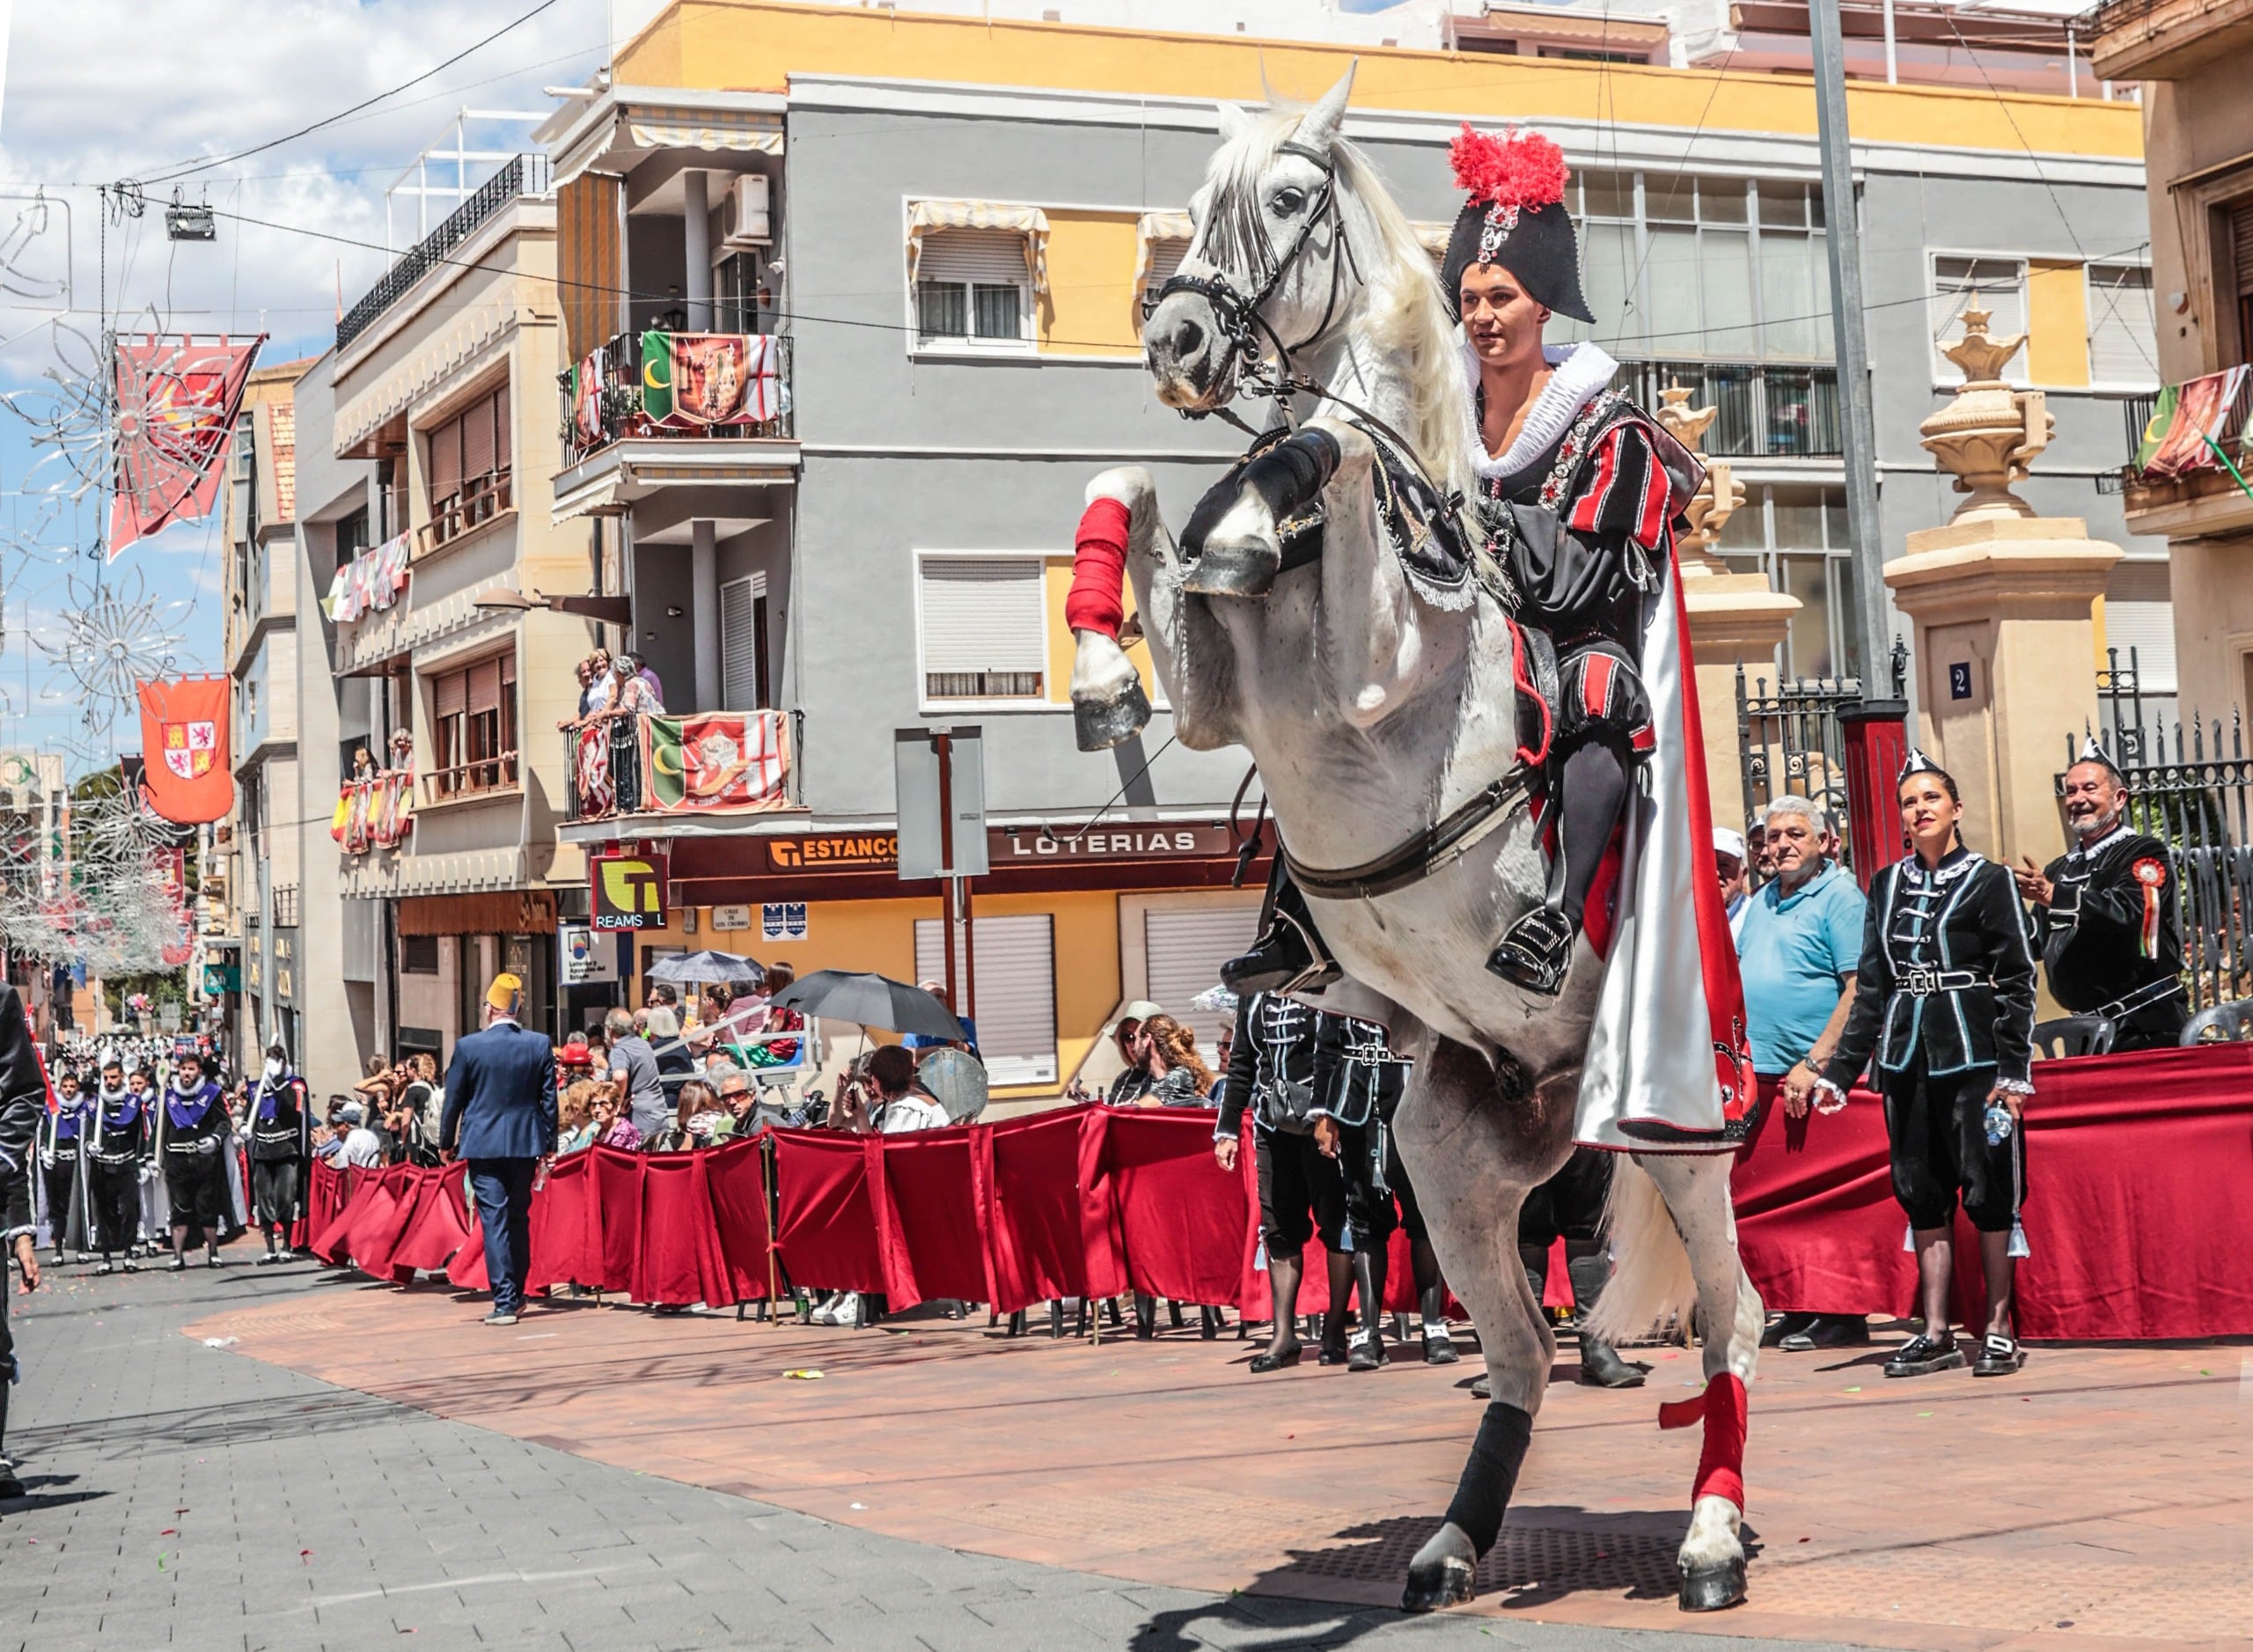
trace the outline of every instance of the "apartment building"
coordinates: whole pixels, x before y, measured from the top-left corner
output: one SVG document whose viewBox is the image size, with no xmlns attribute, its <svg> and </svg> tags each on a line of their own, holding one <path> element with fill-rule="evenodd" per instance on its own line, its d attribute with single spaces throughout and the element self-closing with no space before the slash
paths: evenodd
<svg viewBox="0 0 2253 1652">
<path fill-rule="evenodd" d="M 2212 452 L 2197 454 L 2198 466 L 2161 476 L 2135 467 L 2154 404 L 2148 397 L 2132 405 L 2121 433 L 2127 525 L 2139 550 L 2166 540 L 2176 601 L 2172 640 L 2183 712 L 2227 716 L 2227 708 L 2253 708 L 2253 494 L 2246 489 L 2248 415 L 2253 400 L 2253 102 L 2245 93 L 2253 71 L 2253 4 L 2197 4 L 2191 0 L 2110 0 L 2086 17 L 2100 73 L 2140 83 L 2150 180 L 2151 278 L 2157 296 L 2159 378 L 2177 392 L 2202 378 L 2214 397 L 2210 431 L 2236 474 Z"/>
<path fill-rule="evenodd" d="M 1460 121 L 1536 122 L 1567 149 L 1600 338 L 1646 396 L 1677 377 L 1721 412 L 1706 438 L 1750 491 L 1718 549 L 1803 601 L 1774 668 L 1802 676 L 1856 671 L 1812 87 L 1792 75 L 1674 70 L 1655 40 L 1644 62 L 1391 46 L 1355 18 L 1339 39 L 1261 39 L 1218 21 L 1174 33 L 1025 18 L 729 0 L 678 0 L 539 129 L 553 170 L 563 341 L 554 420 L 565 431 L 552 510 L 589 545 L 587 592 L 624 597 L 635 641 L 659 662 L 671 711 L 769 712 L 789 767 L 774 808 L 692 819 L 619 781 L 631 752 L 618 746 L 598 797 L 571 797 L 564 843 L 665 851 L 671 907 L 635 957 L 705 944 L 913 978 L 936 976 L 945 956 L 936 886 L 899 882 L 892 837 L 894 731 L 973 723 L 982 730 L 992 875 L 976 885 L 976 1010 L 1003 1095 L 1051 1093 L 1084 1061 L 1120 1000 L 1149 995 L 1178 1010 L 1251 931 L 1253 892 L 1228 888 L 1242 753 L 1183 751 L 1161 713 L 1141 741 L 1097 757 L 1074 749 L 1067 693 L 1072 642 L 1061 618 L 1073 531 L 1088 476 L 1122 459 L 1150 464 L 1177 522 L 1241 445 L 1225 429 L 1184 422 L 1151 399 L 1139 356 L 1139 304 L 1185 250 L 1185 203 L 1216 141 L 1214 100 L 1317 94 L 1359 62 L 1349 129 L 1436 245 L 1459 204 L 1443 153 Z M 2119 539 L 2119 502 L 2102 496 L 2127 395 L 2153 385 L 2137 109 L 2093 97 L 2007 95 L 1906 80 L 1853 87 L 1888 554 L 1953 509 L 1916 431 L 1958 377 L 1936 347 L 1973 295 L 2029 343 L 2011 371 L 2048 393 L 2059 429 L 2027 497 Z M 718 334 L 727 371 L 752 385 L 723 423 L 694 425 L 643 388 Z"/>
</svg>

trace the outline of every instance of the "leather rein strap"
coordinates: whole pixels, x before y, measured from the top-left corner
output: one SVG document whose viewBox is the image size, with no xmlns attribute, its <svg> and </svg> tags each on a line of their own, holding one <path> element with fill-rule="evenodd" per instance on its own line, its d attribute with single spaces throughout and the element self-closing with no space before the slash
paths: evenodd
<svg viewBox="0 0 2253 1652">
<path fill-rule="evenodd" d="M 1305 866 L 1280 844 L 1278 851 L 1303 893 L 1325 899 L 1345 900 L 1370 899 L 1405 889 L 1436 872 L 1473 847 L 1531 797 L 1532 771 L 1521 765 L 1479 791 L 1438 822 L 1385 855 L 1354 867 L 1329 871 Z"/>
</svg>

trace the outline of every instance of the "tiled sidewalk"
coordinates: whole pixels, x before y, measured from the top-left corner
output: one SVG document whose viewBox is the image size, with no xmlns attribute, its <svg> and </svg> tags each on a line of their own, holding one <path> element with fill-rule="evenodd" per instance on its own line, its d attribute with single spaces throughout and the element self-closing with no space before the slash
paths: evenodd
<svg viewBox="0 0 2253 1652">
<path fill-rule="evenodd" d="M 444 1291 L 360 1286 L 212 1317 L 189 1333 L 239 1338 L 239 1352 L 432 1413 L 643 1472 L 739 1494 L 891 1536 L 1178 1589 L 1391 1606 L 1405 1560 L 1447 1501 L 1478 1413 L 1463 1388 L 1478 1367 L 1402 1364 L 1368 1377 L 1313 1367 L 1255 1379 L 1242 1368 L 1250 1346 L 1171 1331 L 1153 1342 L 1004 1340 L 979 1321 L 833 1332 L 570 1303 L 534 1311 L 512 1332 L 479 1326 L 479 1307 Z M 1750 1526 L 1759 1540 L 1750 1604 L 1718 1619 L 1684 1619 L 1674 1609 L 1672 1565 L 1698 1441 L 1655 1430 L 1655 1403 L 1691 1391 L 1694 1357 L 1661 1351 L 1643 1391 L 1580 1389 L 1560 1361 L 1501 1549 L 1487 1561 L 1475 1612 L 1503 1619 L 1941 1648 L 2253 1646 L 2253 1362 L 2242 1348 L 2038 1348 L 2018 1378 L 1983 1382 L 1959 1372 L 1905 1383 L 1882 1379 L 1880 1349 L 1853 1356 L 1768 1355 L 1753 1391 Z"/>
</svg>

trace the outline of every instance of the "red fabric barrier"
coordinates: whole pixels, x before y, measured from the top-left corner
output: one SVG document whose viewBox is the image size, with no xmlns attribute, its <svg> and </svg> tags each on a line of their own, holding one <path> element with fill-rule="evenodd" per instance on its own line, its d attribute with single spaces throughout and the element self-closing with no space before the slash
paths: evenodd
<svg viewBox="0 0 2253 1652">
<path fill-rule="evenodd" d="M 467 1235 L 447 1270 L 448 1281 L 458 1289 L 474 1291 L 491 1289 L 490 1275 L 487 1266 L 481 1222 L 473 1207 L 467 1217 Z M 537 1212 L 538 1202 L 536 1199 L 533 1209 Z"/>
<path fill-rule="evenodd" d="M 467 1164 L 458 1163 L 439 1170 L 421 1171 L 418 1200 L 391 1257 L 391 1274 L 396 1282 L 409 1283 L 416 1271 L 442 1273 L 468 1237 L 472 1224 L 466 1203 Z"/>
<path fill-rule="evenodd" d="M 584 1150 L 592 1162 L 593 1187 L 592 1226 L 600 1245 L 590 1260 L 598 1262 L 595 1278 L 577 1281 L 606 1292 L 624 1294 L 631 1289 L 641 1239 L 642 1181 L 645 1160 L 642 1156 L 598 1146 Z"/>
<path fill-rule="evenodd" d="M 2239 1195 L 2253 1180 L 2253 1046 L 2234 1045 L 2037 1063 L 2025 1121 L 2028 1191 L 2022 1218 L 2031 1253 L 2019 1267 L 2020 1334 L 2034 1339 L 2135 1340 L 2253 1334 L 2253 1274 L 2242 1263 L 2253 1248 L 2253 1212 Z M 1843 1112 L 1793 1121 L 1767 1108 L 1732 1174 L 1745 1264 L 1772 1309 L 1905 1315 L 1914 1304 L 1915 1259 L 1901 1248 L 1906 1222 L 1891 1193 L 1882 1103 L 1859 1090 Z M 1956 1311 L 1975 1325 L 1985 1318 L 1974 1238 L 1958 1217 Z"/>
<path fill-rule="evenodd" d="M 956 1128 L 884 1137 L 879 1156 L 880 1178 L 871 1181 L 887 1306 L 896 1311 L 934 1298 L 989 1302 L 994 1294 L 980 1222 L 983 1165 L 972 1145 L 973 1128 Z"/>
<path fill-rule="evenodd" d="M 407 1213 L 402 1206 L 414 1192 L 417 1172 L 411 1166 L 397 1165 L 363 1178 L 361 1189 L 343 1215 L 336 1245 L 341 1259 L 348 1259 L 361 1270 L 379 1276 L 387 1271 L 391 1254 Z"/>
<path fill-rule="evenodd" d="M 726 1268 L 716 1234 L 702 1153 L 692 1152 L 650 1154 L 642 1160 L 641 1221 L 630 1292 L 633 1301 L 655 1304 L 684 1306 L 699 1302 L 716 1306 L 733 1302 L 727 1293 Z"/>
<path fill-rule="evenodd" d="M 724 1280 L 725 1302 L 766 1299 L 771 1292 L 770 1252 L 772 1245 L 762 1145 L 756 1138 L 730 1142 L 705 1156 L 707 1188 Z"/>
<path fill-rule="evenodd" d="M 309 1247 L 321 1260 L 341 1266 L 350 1259 L 345 1241 L 354 1215 L 353 1205 L 356 1194 L 377 1179 L 356 1169 L 337 1170 L 317 1162 L 313 1185 L 316 1205 L 325 1198 L 329 1201 L 325 1215 L 315 1221 Z"/>
<path fill-rule="evenodd" d="M 1249 1193 L 1244 1177 L 1222 1171 L 1213 1157 L 1213 1113 L 1204 1109 L 1109 1110 L 1098 1166 L 1097 1195 L 1109 1197 L 1127 1285 L 1135 1291 L 1180 1302 L 1212 1305 L 1234 1304 L 1239 1297 L 1243 1234 L 1259 1222 L 1256 1194 Z"/>
<path fill-rule="evenodd" d="M 1046 1301 L 1088 1294 L 1077 1182 L 1083 1109 L 1071 1109 L 1020 1118 L 972 1131 L 972 1140 L 987 1171 L 980 1212 L 994 1293 L 992 1307 L 1009 1314 Z"/>
<path fill-rule="evenodd" d="M 776 1249 L 795 1285 L 826 1290 L 884 1291 L 885 1282 L 869 1187 L 872 1159 L 880 1150 L 884 1138 L 789 1131 L 774 1133 L 775 1171 L 780 1203 Z"/>
<path fill-rule="evenodd" d="M 595 1284 L 602 1277 L 603 1254 L 601 1223 L 594 1196 L 595 1161 L 592 1149 L 560 1157 L 551 1164 L 545 1185 L 532 1202 L 530 1226 L 531 1259 L 526 1289 L 533 1293 L 559 1285 Z"/>
</svg>

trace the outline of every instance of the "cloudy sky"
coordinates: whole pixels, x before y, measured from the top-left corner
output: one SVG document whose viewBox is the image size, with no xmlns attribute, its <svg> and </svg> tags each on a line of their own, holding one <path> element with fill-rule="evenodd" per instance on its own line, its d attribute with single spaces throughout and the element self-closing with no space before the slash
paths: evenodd
<svg viewBox="0 0 2253 1652">
<path fill-rule="evenodd" d="M 332 339 L 340 290 L 348 305 L 386 266 L 385 187 L 463 109 L 546 111 L 541 85 L 580 82 L 604 59 L 611 0 L 0 0 L 7 46 L 0 132 L 0 386 L 35 411 L 59 361 L 86 366 L 88 347 L 57 330 L 96 336 L 105 262 L 111 315 L 127 329 L 158 318 L 173 331 L 271 334 L 262 361 L 317 353 Z M 35 642 L 58 640 L 57 611 L 70 602 L 70 573 L 92 577 L 93 506 L 59 510 L 39 494 L 65 474 L 26 441 L 31 426 L 0 408 L 0 748 L 55 742 L 74 731 L 84 696 Z M 124 552 L 106 576 L 129 590 L 137 576 L 183 670 L 219 670 L 221 557 L 216 515 Z M 189 202 L 207 201 L 219 215 L 216 244 L 169 244 L 161 211 L 175 180 Z M 150 210 L 111 224 L 103 248 L 95 186 L 124 179 L 146 180 Z M 242 159 L 202 164 L 260 146 L 402 86 L 359 114 Z M 412 201 L 399 202 L 395 244 L 415 239 Z M 428 78 L 416 78 L 499 30 L 498 37 Z M 37 193 L 48 201 L 44 232 L 32 233 Z M 134 750 L 138 736 L 128 717 L 119 744 Z"/>
</svg>

